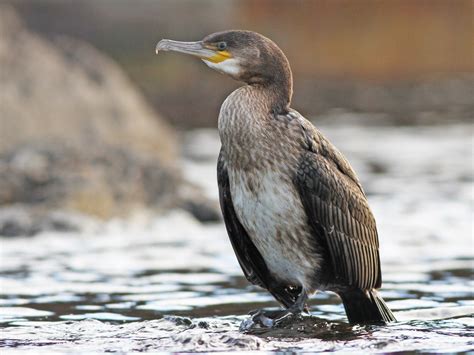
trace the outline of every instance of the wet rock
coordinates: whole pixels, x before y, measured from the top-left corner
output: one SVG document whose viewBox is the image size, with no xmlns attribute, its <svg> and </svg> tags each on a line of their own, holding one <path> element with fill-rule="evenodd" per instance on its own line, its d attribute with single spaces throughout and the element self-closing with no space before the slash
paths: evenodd
<svg viewBox="0 0 474 355">
<path fill-rule="evenodd" d="M 159 211 L 182 206 L 201 220 L 216 220 L 216 213 L 200 199 L 185 198 L 186 204 L 178 193 L 185 183 L 177 165 L 177 145 L 174 131 L 157 115 L 114 62 L 86 43 L 68 38 L 59 38 L 52 42 L 26 29 L 10 7 L 2 5 L 0 9 L 0 103 L 0 206 L 16 205 L 33 206 L 37 209 L 72 211 L 102 218 L 127 215 L 136 209 L 151 208 Z M 70 229 L 64 221 L 46 220 L 37 225 L 36 217 L 31 221 L 20 213 L 13 215 L 5 215 L 2 230 L 5 235 L 33 234 L 45 224 L 54 229 Z"/>
<path fill-rule="evenodd" d="M 33 235 L 39 231 L 35 227 L 33 221 L 31 217 L 24 209 L 14 208 L 0 210 L 0 236 L 10 237 L 23 236 L 29 236 Z"/>
<path fill-rule="evenodd" d="M 216 201 L 212 201 L 202 196 L 196 198 L 183 200 L 181 207 L 190 213 L 198 220 L 205 223 L 208 222 L 217 222 L 222 220 L 222 216 L 220 210 Z"/>
<path fill-rule="evenodd" d="M 97 225 L 97 221 L 92 218 L 82 215 L 57 211 L 48 211 L 25 205 L 19 204 L 0 208 L 0 237 L 32 236 L 41 232 L 47 231 L 70 232 L 76 232 L 83 229 L 93 227 Z"/>
<path fill-rule="evenodd" d="M 241 332 L 251 335 L 256 335 L 261 337 L 284 338 L 317 338 L 327 340 L 335 338 L 347 337 L 348 340 L 357 338 L 359 336 L 355 331 L 357 327 L 344 322 L 329 322 L 325 319 L 309 315 L 304 315 L 298 314 L 284 317 L 278 321 L 265 324 L 261 323 L 261 318 L 251 317 L 243 320 L 239 328 Z M 282 311 L 266 311 L 266 315 L 271 315 L 271 313 L 279 314 Z"/>
<path fill-rule="evenodd" d="M 119 215 L 124 216 L 135 209 L 142 207 L 162 208 L 178 206 L 178 200 L 175 195 L 182 181 L 177 168 L 166 167 L 159 161 L 119 147 L 110 147 L 99 150 L 85 148 L 81 151 L 60 143 L 31 143 L 19 146 L 0 155 L 0 205 L 19 203 L 47 209 L 65 209 L 103 218 Z"/>
</svg>

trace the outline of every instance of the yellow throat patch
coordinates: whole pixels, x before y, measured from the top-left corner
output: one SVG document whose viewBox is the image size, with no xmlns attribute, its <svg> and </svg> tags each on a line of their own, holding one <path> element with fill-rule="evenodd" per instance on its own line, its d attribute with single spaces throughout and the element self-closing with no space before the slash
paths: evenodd
<svg viewBox="0 0 474 355">
<path fill-rule="evenodd" d="M 232 56 L 229 51 L 223 50 L 225 51 L 217 51 L 213 56 L 205 58 L 202 58 L 213 63 L 220 63 L 232 57 Z"/>
</svg>

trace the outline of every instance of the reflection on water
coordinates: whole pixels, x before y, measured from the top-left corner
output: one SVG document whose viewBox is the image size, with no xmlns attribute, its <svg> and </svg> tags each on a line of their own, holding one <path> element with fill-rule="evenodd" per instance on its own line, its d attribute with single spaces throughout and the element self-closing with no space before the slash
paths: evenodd
<svg viewBox="0 0 474 355">
<path fill-rule="evenodd" d="M 239 331 L 239 326 L 251 309 L 277 307 L 271 297 L 244 280 L 227 239 L 223 225 L 203 225 L 181 212 L 171 212 L 168 216 L 157 218 L 144 214 L 126 221 L 117 220 L 74 234 L 47 233 L 31 238 L 2 239 L 1 243 L 0 268 L 0 345 L 5 353 L 28 350 L 32 353 L 73 350 L 77 352 L 183 350 L 189 351 L 222 350 L 274 350 L 278 349 L 331 351 L 392 351 L 421 350 L 466 351 L 472 349 L 474 341 L 471 220 L 472 216 L 472 145 L 470 128 L 465 126 L 444 127 L 377 128 L 329 127 L 323 130 L 348 156 L 361 177 L 378 222 L 384 275 L 382 294 L 400 321 L 386 326 L 350 326 L 346 324 L 344 311 L 336 296 L 323 293 L 315 295 L 311 302 L 311 315 L 276 329 L 262 330 L 255 329 L 248 334 Z M 215 198 L 215 156 L 219 148 L 215 132 L 201 131 L 187 135 L 184 162 L 189 179 L 201 184 Z"/>
</svg>

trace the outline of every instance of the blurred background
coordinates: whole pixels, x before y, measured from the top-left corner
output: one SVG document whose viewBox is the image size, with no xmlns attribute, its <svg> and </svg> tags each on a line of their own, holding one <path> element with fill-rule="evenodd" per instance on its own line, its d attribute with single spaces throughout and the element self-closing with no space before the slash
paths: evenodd
<svg viewBox="0 0 474 355">
<path fill-rule="evenodd" d="M 216 128 L 220 103 L 239 83 L 207 69 L 200 61 L 173 54 L 154 55 L 154 46 L 160 39 L 197 40 L 212 32 L 234 28 L 258 31 L 273 39 L 287 54 L 293 69 L 295 85 L 293 107 L 320 124 L 346 122 L 374 125 L 442 124 L 471 121 L 474 111 L 473 89 L 474 79 L 472 2 L 468 0 L 361 1 L 207 0 L 200 1 L 184 0 L 100 0 L 2 0 L 0 10 L 0 62 L 1 66 L 0 147 L 1 160 L 0 205 L 24 204 L 36 211 L 53 208 L 70 209 L 103 218 L 126 214 L 130 210 L 144 205 L 155 208 L 183 207 L 205 220 L 219 218 L 212 203 L 201 198 L 198 190 L 182 182 L 177 157 L 183 152 L 182 135 L 176 134 L 194 128 Z M 17 233 L 12 226 L 6 226 L 3 233 Z M 55 224 L 48 217 L 45 225 Z"/>
<path fill-rule="evenodd" d="M 473 2 L 469 0 L 238 0 L 0 0 L 0 237 L 0 348 L 92 352 L 103 351 L 285 349 L 380 351 L 472 351 L 473 290 L 473 121 L 474 113 Z M 344 153 L 358 173 L 378 223 L 384 285 L 381 293 L 399 320 L 424 320 L 356 331 L 344 325 L 345 313 L 336 296 L 320 292 L 311 300 L 311 314 L 324 320 L 304 342 L 264 340 L 237 332 L 249 309 L 277 306 L 269 294 L 245 282 L 228 240 L 218 206 L 215 167 L 220 144 L 216 131 L 219 107 L 227 95 L 240 84 L 209 69 L 200 60 L 171 53 L 155 54 L 155 45 L 161 38 L 195 41 L 210 33 L 233 28 L 255 30 L 274 40 L 285 51 L 294 72 L 293 107 L 311 120 Z"/>
<path fill-rule="evenodd" d="M 338 108 L 346 111 L 383 114 L 383 122 L 412 123 L 466 119 L 472 116 L 472 74 L 474 67 L 472 40 L 473 36 L 472 1 L 466 0 L 363 1 L 257 0 L 222 1 L 214 0 L 195 1 L 191 0 L 133 1 L 133 5 L 127 0 L 76 1 L 70 0 L 16 0 L 11 2 L 28 28 L 51 39 L 59 35 L 65 35 L 88 42 L 118 63 L 144 95 L 149 103 L 171 123 L 180 127 L 214 127 L 216 123 L 216 112 L 226 94 L 238 85 L 229 79 L 203 69 L 202 63 L 177 55 L 154 56 L 153 48 L 156 42 L 163 38 L 182 40 L 199 40 L 209 33 L 236 28 L 257 31 L 273 39 L 285 52 L 291 63 L 295 79 L 294 105 L 308 116 L 325 115 Z"/>
</svg>

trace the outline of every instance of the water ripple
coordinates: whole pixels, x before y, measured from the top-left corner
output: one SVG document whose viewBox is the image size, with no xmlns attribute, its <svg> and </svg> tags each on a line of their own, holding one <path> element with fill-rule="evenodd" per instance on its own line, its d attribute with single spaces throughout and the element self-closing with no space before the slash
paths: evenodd
<svg viewBox="0 0 474 355">
<path fill-rule="evenodd" d="M 251 285 L 243 278 L 222 224 L 201 224 L 184 212 L 174 212 L 162 217 L 139 215 L 129 220 L 116 220 L 106 223 L 96 231 L 84 233 L 44 233 L 35 237 L 3 239 L 0 250 L 0 344 L 2 355 L 24 351 L 31 354 L 58 352 L 96 353 L 101 352 L 187 351 L 194 352 L 243 350 L 284 351 L 339 351 L 356 353 L 410 351 L 453 352 L 474 350 L 474 326 L 472 220 L 473 215 L 472 168 L 464 159 L 471 155 L 472 144 L 469 129 L 465 127 L 362 128 L 346 126 L 337 128 L 328 127 L 325 132 L 349 157 L 359 172 L 378 222 L 384 278 L 382 294 L 400 322 L 384 326 L 351 326 L 347 324 L 344 310 L 335 294 L 319 293 L 311 298 L 310 309 L 312 315 L 275 329 L 250 328 L 243 332 L 239 330 L 249 311 L 260 308 L 278 309 L 269 294 Z M 214 156 L 196 161 L 184 161 L 184 167 L 192 165 L 192 181 L 201 182 L 210 196 L 216 196 Z M 215 133 L 199 133 L 201 145 L 203 135 L 210 135 L 208 141 L 216 142 Z M 385 172 L 371 170 L 370 163 L 385 166 Z M 192 139 L 187 143 L 193 151 Z"/>
</svg>

